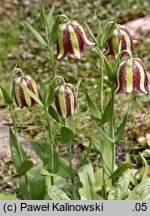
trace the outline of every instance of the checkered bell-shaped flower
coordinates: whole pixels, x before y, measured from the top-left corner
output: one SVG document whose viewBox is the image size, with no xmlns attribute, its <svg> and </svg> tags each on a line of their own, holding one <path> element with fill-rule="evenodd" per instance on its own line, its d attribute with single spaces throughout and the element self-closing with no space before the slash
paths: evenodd
<svg viewBox="0 0 150 216">
<path fill-rule="evenodd" d="M 28 75 L 24 76 L 21 76 L 15 79 L 13 83 L 13 95 L 16 103 L 19 108 L 22 109 L 24 107 L 30 108 L 31 107 L 36 104 L 36 101 L 24 91 L 24 89 L 18 84 L 21 84 L 27 87 L 31 92 L 35 94 L 36 97 L 39 97 L 38 89 L 36 84 L 32 77 Z"/>
<path fill-rule="evenodd" d="M 110 56 L 114 59 L 118 59 L 117 58 L 121 51 L 126 50 L 131 53 L 133 52 L 134 46 L 134 42 L 130 33 L 127 28 L 121 25 L 117 25 L 117 26 L 113 32 L 111 37 L 108 39 L 105 52 L 106 55 L 112 55 Z M 129 54 L 125 53 L 121 56 L 123 57 L 128 55 Z"/>
<path fill-rule="evenodd" d="M 57 59 L 61 59 L 65 57 L 66 56 L 70 56 L 70 57 L 79 59 L 83 56 L 85 52 L 85 48 L 92 48 L 95 44 L 87 36 L 83 28 L 78 22 L 73 20 L 68 20 L 70 21 L 63 22 L 60 26 L 58 31 L 57 50 Z"/>
<path fill-rule="evenodd" d="M 129 93 L 134 92 L 139 92 L 143 93 L 148 94 L 148 79 L 144 65 L 141 60 L 142 59 L 136 58 L 128 58 L 130 59 L 123 60 L 120 64 L 117 72 L 116 81 L 116 92 L 118 92 L 120 91 Z"/>
<path fill-rule="evenodd" d="M 68 83 L 62 83 L 56 88 L 55 93 L 55 105 L 58 113 L 64 118 L 69 117 L 67 116 L 72 116 L 77 107 L 77 100 L 75 90 L 72 84 Z"/>
</svg>

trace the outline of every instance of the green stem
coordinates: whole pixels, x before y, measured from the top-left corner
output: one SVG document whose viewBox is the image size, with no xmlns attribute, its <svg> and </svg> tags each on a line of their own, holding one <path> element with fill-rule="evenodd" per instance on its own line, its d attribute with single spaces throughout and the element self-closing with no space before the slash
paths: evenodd
<svg viewBox="0 0 150 216">
<path fill-rule="evenodd" d="M 104 89 L 103 91 L 104 88 L 104 84 L 103 86 L 104 81 L 104 77 L 103 66 L 102 56 L 100 54 L 100 81 L 99 86 L 100 84 L 99 88 L 100 86 L 99 92 L 100 90 L 100 105 L 101 111 L 103 114 L 103 93 Z"/>
<path fill-rule="evenodd" d="M 103 99 L 104 85 L 103 86 L 104 80 L 104 69 L 103 65 L 104 61 L 104 56 L 101 50 L 97 45 L 96 47 L 99 53 L 100 65 L 100 75 L 99 86 L 100 100 L 100 109 L 102 114 L 103 112 Z"/>
<path fill-rule="evenodd" d="M 69 163 L 71 171 L 71 179 L 73 185 L 74 183 L 74 178 L 72 174 L 73 169 L 72 162 L 72 145 L 70 141 L 68 147 L 69 145 Z"/>
<path fill-rule="evenodd" d="M 62 18 L 66 20 L 68 23 L 69 21 L 69 19 L 66 15 L 62 14 L 60 16 L 59 14 L 60 20 Z"/>
<path fill-rule="evenodd" d="M 69 164 L 71 172 L 71 179 L 73 185 L 74 183 L 74 177 L 73 172 L 72 159 L 73 158 L 72 153 L 72 146 L 71 142 L 68 143 L 69 153 Z M 64 120 L 66 128 L 67 126 L 67 122 L 65 118 Z"/>
<path fill-rule="evenodd" d="M 19 68 L 14 68 L 12 72 L 11 71 L 11 76 L 12 78 L 15 74 L 16 76 L 16 73 L 20 73 L 23 77 L 24 76 L 24 72 Z"/>
<path fill-rule="evenodd" d="M 65 81 L 63 77 L 61 76 L 56 76 L 52 79 L 52 83 L 56 81 L 54 80 L 56 80 L 60 79 L 64 85 L 65 83 Z"/>
<path fill-rule="evenodd" d="M 111 112 L 110 127 L 110 136 L 112 139 L 113 141 L 114 139 L 114 82 L 112 82 L 111 87 L 111 98 L 112 102 L 111 107 Z M 116 144 L 112 143 L 112 156 L 113 154 L 112 159 L 112 173 L 114 172 L 115 164 L 115 145 Z"/>
<path fill-rule="evenodd" d="M 20 160 L 21 158 L 21 162 L 22 164 L 24 160 L 23 159 L 21 148 L 18 138 L 17 132 L 17 128 L 14 116 L 13 111 L 12 105 L 10 105 L 10 111 L 13 124 L 14 131 L 16 139 L 17 139 L 17 143 L 19 152 Z M 31 195 L 29 182 L 28 179 L 27 174 L 24 174 L 26 183 L 28 190 L 28 194 L 30 200 Z"/>
<path fill-rule="evenodd" d="M 49 35 L 48 28 L 45 29 L 46 33 L 46 38 L 48 46 L 49 48 Z"/>
<path fill-rule="evenodd" d="M 51 151 L 51 161 L 52 165 L 51 163 L 52 170 L 51 171 L 53 174 L 54 170 L 54 142 L 53 137 L 52 130 L 50 122 L 50 116 L 48 112 L 48 108 L 45 107 L 45 113 L 47 122 L 48 130 L 48 135 L 49 143 Z M 52 175 L 51 177 L 51 183 L 53 186 L 54 183 L 54 179 Z"/>
<path fill-rule="evenodd" d="M 52 77 L 53 79 L 56 75 L 55 62 L 54 53 L 54 49 L 52 46 L 49 50 L 50 62 L 51 62 L 52 70 Z"/>
<path fill-rule="evenodd" d="M 51 165 L 52 169 L 51 171 L 53 174 L 54 170 L 54 143 L 55 145 L 54 141 L 52 131 L 50 120 L 50 116 L 48 110 L 47 106 L 46 108 L 45 106 L 45 113 L 47 121 L 48 131 L 49 143 L 51 151 L 51 160 L 52 164 Z M 54 79 L 56 75 L 55 62 L 54 53 L 54 49 L 53 47 L 49 47 L 49 57 L 51 65 L 52 73 L 52 79 Z M 48 46 L 49 44 L 49 36 L 48 29 L 46 29 L 47 40 Z M 52 175 L 51 177 L 51 182 L 52 186 L 54 183 L 54 179 Z"/>
</svg>

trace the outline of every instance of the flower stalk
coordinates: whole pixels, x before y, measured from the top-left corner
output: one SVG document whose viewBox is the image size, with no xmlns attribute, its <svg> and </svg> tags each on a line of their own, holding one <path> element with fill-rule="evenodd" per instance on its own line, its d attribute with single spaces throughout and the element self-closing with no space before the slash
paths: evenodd
<svg viewBox="0 0 150 216">
<path fill-rule="evenodd" d="M 52 130 L 50 122 L 50 116 L 48 110 L 47 106 L 46 108 L 45 106 L 45 114 L 47 122 L 48 132 L 48 144 L 50 145 L 51 157 L 51 164 L 52 162 L 51 167 L 52 168 L 51 171 L 53 174 L 54 170 L 54 142 Z M 51 177 L 51 185 L 55 184 L 54 183 L 54 179 L 52 175 Z"/>
<path fill-rule="evenodd" d="M 73 185 L 74 183 L 74 179 L 73 168 L 72 161 L 73 157 L 72 146 L 71 142 L 68 143 L 69 157 L 69 164 L 71 172 L 71 181 Z M 64 123 L 66 127 L 68 127 L 67 122 L 65 117 L 64 119 Z"/>
</svg>

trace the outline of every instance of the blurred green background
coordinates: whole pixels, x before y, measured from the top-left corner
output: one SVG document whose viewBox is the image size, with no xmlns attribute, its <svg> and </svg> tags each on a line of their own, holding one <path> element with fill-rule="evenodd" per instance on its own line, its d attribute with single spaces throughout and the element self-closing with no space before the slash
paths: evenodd
<svg viewBox="0 0 150 216">
<path fill-rule="evenodd" d="M 16 64 L 19 67 L 27 74 L 31 74 L 37 81 L 39 72 L 47 85 L 52 74 L 48 58 L 48 54 L 34 38 L 30 32 L 23 26 L 23 21 L 26 21 L 35 27 L 44 37 L 44 30 L 41 28 L 39 10 L 40 1 L 36 0 L 4 0 L 0 0 L 0 84 L 8 89 L 10 72 Z M 143 0 L 98 0 L 90 1 L 82 0 L 50 1 L 47 0 L 42 2 L 51 6 L 54 1 L 56 6 L 54 15 L 64 13 L 84 26 L 84 22 L 88 23 L 96 36 L 97 32 L 97 27 L 95 11 L 103 27 L 109 20 L 114 20 L 118 23 L 130 26 L 133 31 L 134 37 L 139 40 L 135 46 L 134 55 L 136 57 L 142 58 L 149 75 L 150 67 L 149 63 L 150 57 L 150 27 L 147 27 L 147 22 L 150 22 L 150 5 L 149 0 L 141 1 Z M 98 139 L 98 134 L 93 128 L 90 115 L 85 98 L 83 87 L 87 88 L 93 100 L 98 101 L 99 58 L 94 49 L 87 51 L 83 58 L 79 60 L 72 59 L 67 57 L 61 61 L 56 61 L 57 74 L 63 76 L 67 82 L 72 82 L 78 90 L 78 110 L 74 116 L 77 129 L 76 138 L 74 142 L 74 164 L 76 165 L 80 159 L 81 153 L 85 148 L 83 144 L 92 136 Z M 149 161 L 150 155 L 149 151 L 150 141 L 150 96 L 137 94 L 132 95 L 122 94 L 117 94 L 115 98 L 116 125 L 119 123 L 126 109 L 128 102 L 132 100 L 132 108 L 130 112 L 128 124 L 123 138 L 121 142 L 117 144 L 117 162 L 125 160 L 126 153 L 129 153 L 134 163 L 139 167 L 141 163 L 138 154 L 139 151 L 144 151 Z M 21 137 L 25 137 L 26 141 L 33 139 L 42 140 L 46 138 L 45 130 L 46 124 L 43 113 L 36 107 L 31 110 L 21 110 L 17 109 L 15 114 L 17 120 L 18 128 Z M 4 102 L 1 93 L 0 96 L 0 146 L 4 146 L 9 149 L 8 139 L 2 139 L 2 133 L 7 133 L 8 127 L 11 123 L 9 111 Z M 7 151 L 1 151 L 0 158 L 1 180 L 15 172 L 10 166 L 11 163 L 9 157 L 7 158 Z M 56 142 L 60 152 L 64 156 L 68 155 L 67 149 L 60 141 L 60 128 L 54 120 L 53 127 L 56 138 Z M 106 102 L 110 92 L 108 80 L 106 75 L 104 86 L 105 86 Z M 98 159 L 95 160 L 92 152 L 91 159 L 96 166 Z M 4 188 L 9 190 L 9 184 Z M 136 24 L 140 19 L 140 23 Z"/>
</svg>

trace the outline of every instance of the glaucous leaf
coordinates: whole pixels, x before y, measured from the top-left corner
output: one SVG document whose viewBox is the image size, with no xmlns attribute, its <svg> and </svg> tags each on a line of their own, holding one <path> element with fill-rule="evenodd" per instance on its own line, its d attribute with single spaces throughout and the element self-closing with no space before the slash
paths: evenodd
<svg viewBox="0 0 150 216">
<path fill-rule="evenodd" d="M 146 178 L 148 179 L 145 179 L 132 190 L 128 198 L 126 199 L 129 200 L 150 200 L 150 178 Z"/>
<path fill-rule="evenodd" d="M 107 199 L 110 200 L 121 200 L 121 185 L 117 184 L 114 184 L 111 188 L 108 195 Z"/>
<path fill-rule="evenodd" d="M 94 172 L 91 164 L 89 164 L 82 166 L 78 171 L 78 175 L 80 180 L 82 184 L 82 188 L 79 189 L 79 193 L 81 197 L 81 200 L 94 200 L 95 198 L 95 181 Z"/>
<path fill-rule="evenodd" d="M 70 199 L 64 191 L 60 189 L 56 186 L 53 186 L 52 185 L 48 186 L 48 190 L 47 188 L 49 198 L 52 200 L 70 200 Z"/>
</svg>

